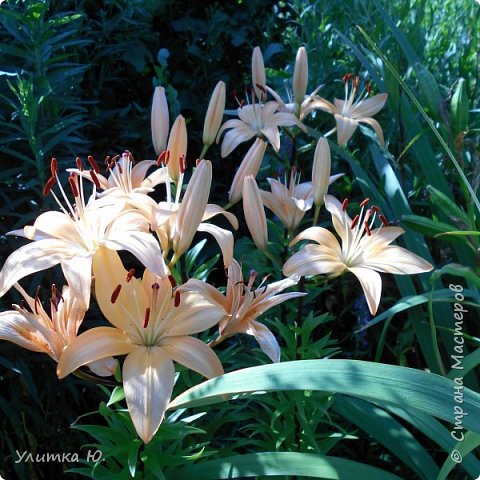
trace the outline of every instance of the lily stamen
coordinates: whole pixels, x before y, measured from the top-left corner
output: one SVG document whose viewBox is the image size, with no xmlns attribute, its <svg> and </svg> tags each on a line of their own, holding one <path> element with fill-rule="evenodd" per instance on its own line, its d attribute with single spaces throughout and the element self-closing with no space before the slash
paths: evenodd
<svg viewBox="0 0 480 480">
<path fill-rule="evenodd" d="M 118 284 L 112 293 L 110 300 L 113 305 L 116 301 L 120 293 L 122 286 L 121 284 Z"/>
<path fill-rule="evenodd" d="M 132 268 L 127 272 L 126 281 L 128 283 L 130 282 L 132 278 L 135 274 L 136 273 L 135 269 Z"/>
<path fill-rule="evenodd" d="M 148 306 L 145 311 L 143 326 L 144 329 L 146 329 L 148 325 L 150 317 L 150 309 Z"/>
</svg>

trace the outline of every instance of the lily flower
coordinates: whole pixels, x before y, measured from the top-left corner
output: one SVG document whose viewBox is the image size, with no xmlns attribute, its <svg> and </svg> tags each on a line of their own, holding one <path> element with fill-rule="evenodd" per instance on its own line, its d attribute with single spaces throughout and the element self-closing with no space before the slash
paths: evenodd
<svg viewBox="0 0 480 480">
<path fill-rule="evenodd" d="M 165 149 L 166 144 L 169 131 L 169 114 L 168 105 L 165 93 L 165 89 L 158 85 L 155 89 L 152 103 L 151 116 L 151 130 L 153 146 L 157 156 L 161 154 Z"/>
<path fill-rule="evenodd" d="M 255 47 L 252 54 L 252 81 L 254 90 L 260 102 L 264 102 L 266 98 L 266 93 L 260 86 L 266 85 L 266 76 L 264 64 L 263 55 L 260 47 Z"/>
<path fill-rule="evenodd" d="M 112 203 L 112 198 L 107 197 L 100 199 L 95 198 L 95 181 L 93 192 L 86 204 L 84 197 L 83 184 L 76 173 L 70 176 L 69 182 L 75 201 L 72 205 L 59 181 L 58 185 L 66 205 L 66 209 L 52 189 L 54 184 L 58 182 L 56 160 L 52 158 L 51 167 L 52 175 L 45 186 L 44 195 L 52 193 L 62 212 L 51 211 L 41 214 L 35 221 L 33 226 L 27 226 L 22 230 L 15 230 L 7 234 L 25 237 L 35 242 L 20 247 L 8 257 L 0 273 L 0 297 L 4 295 L 17 281 L 31 274 L 60 264 L 68 284 L 76 296 L 82 299 L 87 309 L 90 301 L 92 260 L 100 245 L 117 250 L 126 250 L 133 254 L 144 265 L 161 277 L 168 277 L 168 272 L 158 243 L 148 231 L 148 223 L 140 212 L 129 210 L 124 211 L 125 203 L 117 200 Z M 96 175 L 92 169 L 91 174 Z"/>
<path fill-rule="evenodd" d="M 280 148 L 280 138 L 279 127 L 283 126 L 287 127 L 296 125 L 305 131 L 305 126 L 291 113 L 278 111 L 279 106 L 277 102 L 271 101 L 264 103 L 255 103 L 255 98 L 252 94 L 252 104 L 240 106 L 237 110 L 238 119 L 233 119 L 229 120 L 222 125 L 217 136 L 217 144 L 222 134 L 225 130 L 229 130 L 225 135 L 221 148 L 221 156 L 226 157 L 240 144 L 256 136 L 260 138 L 266 138 L 277 153 Z"/>
<path fill-rule="evenodd" d="M 216 137 L 222 120 L 225 108 L 226 87 L 224 81 L 219 81 L 216 86 L 212 94 L 207 111 L 204 123 L 203 138 L 203 143 L 205 146 L 209 146 L 214 143 Z"/>
<path fill-rule="evenodd" d="M 384 145 L 384 138 L 382 129 L 379 123 L 372 117 L 382 109 L 388 97 L 388 94 L 379 94 L 369 98 L 370 90 L 369 86 L 360 93 L 358 98 L 355 100 L 359 84 L 359 76 L 355 77 L 351 74 L 343 76 L 343 80 L 345 87 L 345 100 L 334 99 L 334 104 L 320 97 L 316 96 L 307 107 L 306 114 L 315 109 L 320 109 L 333 114 L 336 121 L 337 139 L 339 145 L 343 145 L 347 143 L 357 128 L 360 123 L 365 123 L 371 126 L 376 133 L 381 144 Z M 351 81 L 351 88 L 348 86 Z"/>
<path fill-rule="evenodd" d="M 268 246 L 268 232 L 265 211 L 260 191 L 253 175 L 249 175 L 245 177 L 243 185 L 243 206 L 246 223 L 255 245 L 262 250 L 267 250 Z"/>
<path fill-rule="evenodd" d="M 84 304 L 73 295 L 71 290 L 68 286 L 64 286 L 61 292 L 52 284 L 51 313 L 49 317 L 38 297 L 34 298 L 30 297 L 20 285 L 16 283 L 15 287 L 23 297 L 30 310 L 18 305 L 13 305 L 14 310 L 0 312 L 0 339 L 9 341 L 32 351 L 45 353 L 51 357 L 54 361 L 58 362 L 65 348 L 72 343 L 77 336 L 78 330 L 83 320 L 86 310 Z M 103 376 L 113 375 L 117 362 L 111 357 L 88 364 L 89 368 L 98 375 Z"/>
<path fill-rule="evenodd" d="M 257 321 L 258 317 L 273 307 L 282 303 L 287 300 L 306 295 L 302 292 L 292 292 L 280 294 L 283 290 L 297 284 L 299 278 L 288 278 L 266 285 L 266 277 L 257 288 L 253 287 L 256 277 L 256 272 L 251 271 L 247 284 L 244 283 L 242 268 L 234 258 L 228 270 L 226 296 L 213 287 L 198 280 L 193 279 L 189 280 L 204 288 L 207 295 L 211 296 L 212 300 L 223 306 L 224 310 L 228 315 L 221 320 L 219 326 L 219 336 L 211 345 L 217 344 L 225 338 L 240 333 L 254 336 L 263 352 L 274 362 L 280 362 L 280 347 L 272 332 L 263 324 Z"/>
<path fill-rule="evenodd" d="M 260 168 L 266 149 L 267 143 L 258 138 L 257 138 L 248 151 L 235 175 L 230 188 L 228 200 L 232 205 L 238 202 L 242 197 L 243 186 L 244 180 L 247 175 L 253 175 L 255 178 Z"/>
<path fill-rule="evenodd" d="M 231 232 L 215 225 L 204 223 L 211 218 L 219 214 L 223 214 L 236 230 L 238 226 L 238 222 L 235 216 L 217 205 L 207 203 L 210 191 L 212 176 L 212 166 L 209 160 L 200 160 L 190 180 L 181 202 L 180 195 L 185 165 L 183 164 L 180 174 L 177 191 L 174 201 L 167 184 L 167 201 L 158 203 L 150 212 L 145 212 L 149 219 L 152 227 L 159 239 L 165 257 L 172 248 L 174 252 L 173 263 L 188 249 L 197 231 L 209 233 L 215 238 L 221 249 L 225 266 L 229 265 L 233 256 L 233 236 Z"/>
<path fill-rule="evenodd" d="M 95 183 L 103 192 L 97 193 L 98 197 L 109 195 L 123 196 L 133 204 L 147 201 L 145 195 L 143 195 L 154 191 L 154 187 L 161 183 L 165 183 L 170 181 L 169 175 L 166 167 L 160 167 L 147 176 L 148 170 L 152 167 L 159 167 L 159 162 L 152 160 L 144 160 L 137 163 L 130 152 L 126 151 L 121 156 L 117 156 L 111 159 L 108 156 L 105 161 L 109 173 L 108 177 L 101 174 L 98 166 L 91 155 L 87 158 L 92 170 L 83 170 L 82 162 L 77 158 L 77 169 L 69 169 L 68 172 L 74 172 L 86 179 Z M 93 170 L 95 177 L 90 173 Z"/>
<path fill-rule="evenodd" d="M 113 326 L 92 328 L 79 336 L 65 351 L 59 361 L 57 372 L 61 379 L 86 363 L 110 356 L 127 355 L 123 364 L 123 383 L 127 404 L 135 429 L 142 440 L 147 444 L 158 429 L 171 396 L 175 379 L 174 361 L 209 378 L 223 374 L 223 367 L 213 350 L 199 339 L 189 336 L 208 329 L 217 324 L 225 314 L 222 308 L 189 281 L 180 287 L 173 288 L 170 280 L 158 277 L 146 269 L 142 279 L 135 278 L 132 273 L 125 270 L 117 253 L 102 248 L 93 264 L 96 297 L 103 314 Z"/>
<path fill-rule="evenodd" d="M 300 174 L 293 168 L 292 168 L 288 187 L 280 181 L 272 178 L 267 178 L 272 192 L 261 191 L 262 203 L 275 214 L 290 233 L 296 229 L 302 220 L 305 214 L 313 206 L 313 195 L 312 182 L 299 183 Z"/>
<path fill-rule="evenodd" d="M 289 276 L 295 275 L 304 276 L 323 274 L 339 275 L 347 271 L 353 273 L 360 282 L 366 297 L 370 312 L 375 316 L 380 301 L 382 281 L 378 272 L 398 274 L 411 274 L 427 272 L 434 268 L 431 264 L 420 257 L 402 247 L 389 244 L 405 232 L 402 228 L 389 225 L 385 217 L 378 213 L 378 208 L 374 206 L 367 209 L 368 198 L 361 203 L 361 212 L 352 220 L 346 212 L 348 201 L 341 203 L 331 195 L 326 195 L 325 200 L 325 207 L 332 215 L 333 225 L 341 241 L 341 245 L 331 232 L 321 227 L 310 227 L 294 238 L 291 246 L 302 240 L 313 240 L 318 244 L 308 244 L 288 259 L 283 268 L 284 275 Z M 380 228 L 373 228 L 377 215 L 381 222 Z"/>
<path fill-rule="evenodd" d="M 185 161 L 187 150 L 187 130 L 184 117 L 180 114 L 176 119 L 171 129 L 168 141 L 167 148 L 168 162 L 167 160 L 168 173 L 172 180 L 177 184 L 181 175 L 182 165 Z"/>
</svg>

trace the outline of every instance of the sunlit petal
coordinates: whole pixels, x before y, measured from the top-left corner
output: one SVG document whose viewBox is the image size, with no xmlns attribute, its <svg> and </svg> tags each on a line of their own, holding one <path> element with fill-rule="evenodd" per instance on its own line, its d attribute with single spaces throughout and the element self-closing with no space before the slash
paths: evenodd
<svg viewBox="0 0 480 480">
<path fill-rule="evenodd" d="M 160 347 L 139 347 L 126 357 L 123 367 L 123 382 L 126 400 L 132 421 L 139 436 L 145 443 L 149 442 L 158 429 L 163 418 L 172 393 L 175 377 L 175 370 L 172 360 L 166 356 Z"/>
<path fill-rule="evenodd" d="M 263 352 L 275 363 L 280 361 L 280 357 L 281 353 L 280 347 L 275 337 L 269 329 L 264 325 L 256 321 L 251 321 L 249 324 L 249 329 L 245 332 L 254 336 Z"/>
<path fill-rule="evenodd" d="M 371 269 L 360 267 L 350 267 L 347 269 L 356 276 L 360 282 L 366 298 L 369 309 L 372 315 L 375 315 L 380 301 L 381 295 L 382 281 L 379 273 Z"/>
</svg>

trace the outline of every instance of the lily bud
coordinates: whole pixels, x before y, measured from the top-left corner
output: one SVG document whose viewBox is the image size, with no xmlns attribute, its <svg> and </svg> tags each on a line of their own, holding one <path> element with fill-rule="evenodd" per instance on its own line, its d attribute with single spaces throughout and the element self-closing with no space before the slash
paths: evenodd
<svg viewBox="0 0 480 480">
<path fill-rule="evenodd" d="M 331 156 L 328 141 L 323 137 L 319 139 L 315 151 L 312 172 L 312 182 L 314 201 L 315 205 L 319 206 L 323 205 L 325 195 L 327 194 L 329 183 L 331 167 Z"/>
<path fill-rule="evenodd" d="M 167 147 L 167 151 L 169 152 L 168 173 L 175 183 L 177 183 L 179 178 L 181 167 L 180 162 L 181 157 L 185 158 L 187 150 L 187 131 L 184 117 L 180 114 L 176 119 L 171 129 Z"/>
<path fill-rule="evenodd" d="M 211 162 L 207 160 L 201 160 L 198 164 L 190 180 L 179 208 L 176 220 L 175 235 L 173 246 L 176 256 L 181 256 L 189 247 L 204 215 L 209 196 L 212 177 L 212 169 Z"/>
<path fill-rule="evenodd" d="M 454 134 L 457 134 L 466 130 L 468 126 L 469 108 L 468 92 L 466 82 L 464 78 L 460 78 L 457 84 L 451 100 L 451 124 Z"/>
<path fill-rule="evenodd" d="M 226 97 L 226 89 L 224 81 L 219 81 L 216 86 L 212 94 L 206 114 L 203 133 L 203 144 L 208 146 L 214 143 L 218 131 L 224 114 Z"/>
<path fill-rule="evenodd" d="M 228 196 L 229 203 L 234 204 L 238 202 L 242 198 L 242 194 L 244 179 L 248 175 L 256 176 L 259 170 L 267 147 L 267 143 L 258 138 L 257 138 L 254 144 L 250 147 L 234 177 L 229 193 L 229 198 Z"/>
<path fill-rule="evenodd" d="M 248 229 L 256 246 L 262 250 L 266 250 L 268 245 L 268 234 L 266 217 L 260 191 L 252 174 L 245 177 L 243 185 L 243 200 L 244 214 Z"/>
<path fill-rule="evenodd" d="M 266 86 L 266 77 L 262 52 L 259 47 L 255 47 L 253 51 L 252 58 L 252 80 L 254 89 L 258 98 L 262 103 L 266 98 L 266 92 L 258 88 L 257 85 Z"/>
<path fill-rule="evenodd" d="M 169 113 L 167 101 L 164 88 L 159 86 L 156 86 L 152 102 L 151 119 L 151 130 L 154 149 L 157 156 L 163 151 L 165 150 L 169 129 Z"/>
<path fill-rule="evenodd" d="M 307 87 L 308 81 L 308 61 L 307 52 L 304 47 L 300 47 L 297 53 L 293 77 L 293 88 L 295 103 L 301 105 L 303 101 L 306 94 Z"/>
</svg>

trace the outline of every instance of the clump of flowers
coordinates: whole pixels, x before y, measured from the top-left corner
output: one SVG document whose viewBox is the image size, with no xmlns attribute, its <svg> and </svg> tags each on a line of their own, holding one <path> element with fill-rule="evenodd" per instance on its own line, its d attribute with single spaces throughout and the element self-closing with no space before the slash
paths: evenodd
<svg viewBox="0 0 480 480">
<path fill-rule="evenodd" d="M 152 440 L 167 410 L 175 380 L 175 363 L 211 378 L 223 374 L 221 355 L 212 349 L 237 334 L 252 335 L 271 362 L 280 362 L 282 345 L 275 332 L 260 320 L 264 313 L 288 300 L 301 299 L 309 292 L 302 290 L 284 291 L 296 287 L 301 278 L 322 275 L 332 278 L 351 271 L 361 283 L 371 315 L 375 315 L 381 299 L 381 273 L 408 274 L 426 272 L 433 266 L 404 248 L 390 244 L 404 232 L 400 227 L 390 226 L 377 207 L 364 200 L 353 220 L 347 213 L 347 204 L 328 194 L 329 185 L 344 174 L 332 174 L 331 151 L 325 135 L 312 140 L 306 135 L 309 113 L 318 108 L 335 115 L 338 144 L 346 144 L 360 122 L 372 126 L 383 144 L 382 128 L 373 117 L 387 101 L 385 93 L 369 97 L 369 88 L 356 99 L 359 77 L 345 76 L 345 100 L 330 102 L 318 96 L 319 87 L 308 95 L 308 57 L 304 47 L 297 52 L 290 96 L 285 102 L 267 83 L 261 49 L 255 48 L 252 59 L 252 92 L 249 105 L 239 104 L 236 118 L 221 124 L 225 108 L 225 84 L 219 81 L 210 100 L 203 131 L 203 150 L 193 163 L 187 156 L 187 122 L 180 114 L 170 127 L 169 110 L 163 87 L 156 87 L 152 104 L 152 138 L 156 159 L 136 162 L 130 151 L 106 159 L 103 172 L 92 156 L 74 161 L 76 167 L 68 170 L 68 189 L 63 187 L 55 159 L 51 159 L 51 174 L 43 193 L 55 197 L 59 210 L 41 213 L 32 225 L 8 233 L 26 238 L 32 242 L 15 250 L 7 259 L 0 272 L 0 297 L 15 286 L 29 307 L 17 306 L 0 314 L 0 338 L 38 352 L 44 352 L 58 363 L 57 373 L 61 378 L 86 366 L 98 375 L 112 375 L 117 363 L 112 357 L 120 357 L 126 403 L 137 434 L 146 444 Z M 286 182 L 268 177 L 269 191 L 262 189 L 259 172 L 270 147 L 278 155 L 284 131 L 292 138 L 301 135 L 316 148 L 309 159 L 309 173 L 301 172 L 296 164 L 287 165 Z M 197 232 L 206 232 L 212 236 L 222 252 L 225 285 L 213 285 L 197 278 L 186 278 L 180 264 L 190 250 Z M 221 157 L 229 156 L 241 143 L 257 137 L 234 175 L 225 207 L 208 203 L 216 164 L 204 158 L 210 148 L 222 138 Z M 255 245 L 266 255 L 271 271 L 258 285 L 253 270 L 245 282 L 240 259 L 235 258 L 235 230 L 240 226 L 237 216 L 227 210 L 242 199 L 244 219 Z M 66 283 L 61 291 L 52 285 L 50 316 L 45 311 L 37 294 L 33 298 L 17 283 L 28 275 L 60 264 Z M 90 305 L 93 292 L 106 324 L 78 333 Z M 273 222 L 285 229 L 283 255 L 273 254 L 269 226 Z M 140 266 L 139 271 L 125 269 L 119 251 L 131 252 Z M 326 228 L 316 225 L 325 205 L 338 238 Z M 213 222 L 218 214 L 227 219 L 232 229 L 222 228 Z M 158 203 L 151 195 L 161 185 L 166 197 Z M 294 245 L 306 240 L 314 241 L 296 251 Z M 203 331 L 210 342 L 195 336 Z"/>
</svg>

